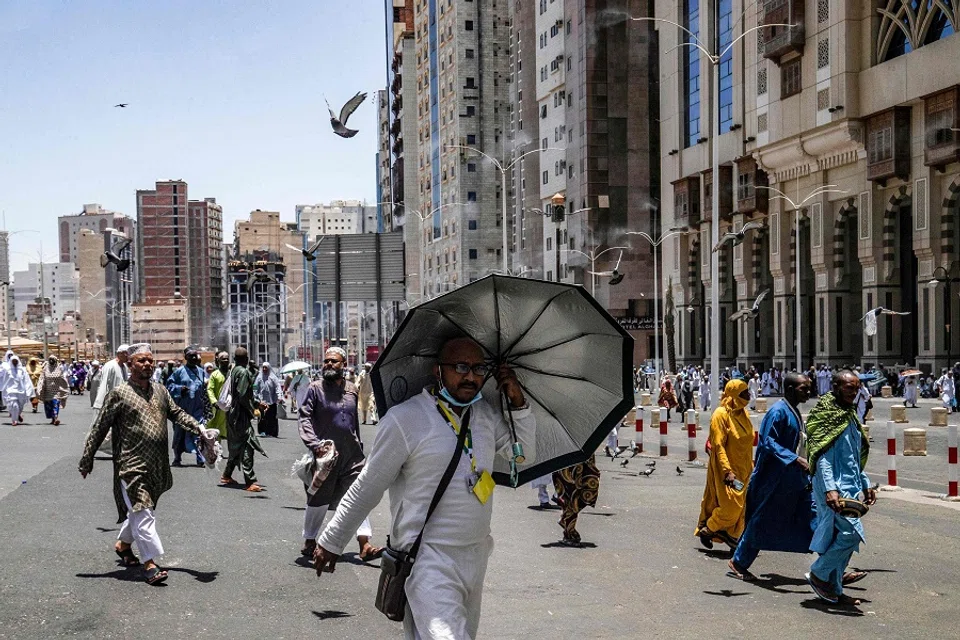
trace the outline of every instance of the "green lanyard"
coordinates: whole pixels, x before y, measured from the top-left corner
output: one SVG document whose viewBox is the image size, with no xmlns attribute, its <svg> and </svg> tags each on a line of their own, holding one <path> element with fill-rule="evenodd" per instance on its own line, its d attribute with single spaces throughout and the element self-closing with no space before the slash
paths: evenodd
<svg viewBox="0 0 960 640">
<path fill-rule="evenodd" d="M 469 428 L 469 419 L 470 413 L 468 408 L 462 423 L 459 427 L 455 415 L 437 398 L 437 408 L 441 415 L 446 421 L 456 435 L 459 436 L 461 428 L 466 429 L 466 435 L 464 443 L 464 449 L 470 460 L 471 471 L 476 475 L 476 462 L 472 452 L 472 433 Z"/>
</svg>

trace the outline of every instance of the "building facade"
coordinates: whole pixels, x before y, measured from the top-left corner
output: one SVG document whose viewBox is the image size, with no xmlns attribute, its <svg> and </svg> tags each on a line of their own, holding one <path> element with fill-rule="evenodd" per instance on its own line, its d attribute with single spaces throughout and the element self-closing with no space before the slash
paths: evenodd
<svg viewBox="0 0 960 640">
<path fill-rule="evenodd" d="M 257 250 L 245 254 L 239 259 L 231 260 L 228 266 L 228 300 L 229 342 L 231 354 L 237 347 L 243 346 L 248 349 L 251 361 L 260 364 L 267 362 L 278 368 L 285 362 L 286 328 L 292 324 L 287 312 L 287 299 L 285 287 L 285 266 L 276 252 Z"/>
<path fill-rule="evenodd" d="M 935 371 L 960 355 L 960 337 L 951 322 L 960 316 L 960 303 L 957 299 L 960 189 L 960 67 L 946 63 L 960 56 L 960 40 L 953 32 L 956 2 L 923 6 L 901 2 L 769 1 L 748 12 L 741 28 L 729 19 L 744 10 L 739 2 L 702 5 L 690 1 L 658 5 L 658 15 L 708 34 L 719 10 L 720 43 L 734 41 L 742 28 L 783 22 L 797 26 L 766 28 L 738 42 L 720 63 L 719 117 L 712 113 L 713 67 L 692 47 L 679 47 L 676 27 L 657 26 L 661 33 L 663 174 L 664 204 L 663 229 L 682 227 L 693 233 L 666 245 L 665 278 L 672 282 L 678 309 L 689 305 L 694 311 L 676 314 L 679 360 L 700 362 L 708 351 L 709 319 L 702 303 L 710 301 L 710 226 L 713 221 L 711 143 L 720 147 L 719 231 L 740 230 L 748 221 L 760 221 L 739 246 L 726 246 L 718 252 L 722 361 L 762 367 L 861 364 L 909 365 Z M 770 293 L 756 319 L 732 325 L 726 318 L 768 288 Z M 875 336 L 864 330 L 863 314 L 880 306 L 910 315 L 880 315 Z"/>
<path fill-rule="evenodd" d="M 15 318 L 22 321 L 29 305 L 39 303 L 41 298 L 49 299 L 50 316 L 53 322 L 58 322 L 79 309 L 79 280 L 76 267 L 73 263 L 29 263 L 27 269 L 13 273 L 13 293 Z"/>
<path fill-rule="evenodd" d="M 0 231 L 0 278 L 0 282 L 7 284 L 0 284 L 0 320 L 2 320 L 4 333 L 11 331 L 11 320 L 14 319 L 13 299 L 10 289 L 11 283 L 9 243 L 9 232 L 5 231 Z"/>
<path fill-rule="evenodd" d="M 187 300 L 177 296 L 172 298 L 155 300 L 150 303 L 143 302 L 131 304 L 131 343 L 149 343 L 158 366 L 162 360 L 183 360 L 185 347 L 191 344 L 192 328 L 190 323 L 191 319 Z"/>
<path fill-rule="evenodd" d="M 80 213 L 58 217 L 60 261 L 78 263 L 79 244 L 78 237 L 81 230 L 88 230 L 101 233 L 110 227 L 130 237 L 135 237 L 135 221 L 130 217 L 124 214 L 104 209 L 100 204 L 84 204 Z"/>
<path fill-rule="evenodd" d="M 212 347 L 225 344 L 223 307 L 218 303 L 223 298 L 222 241 L 222 210 L 213 197 L 195 201 L 188 200 L 188 184 L 180 180 L 156 182 L 155 190 L 137 190 L 137 252 L 141 259 L 138 267 L 139 299 L 147 303 L 156 300 L 182 298 L 187 302 L 190 327 L 189 342 L 202 347 Z"/>
<path fill-rule="evenodd" d="M 513 273 L 552 280 L 583 284 L 635 336 L 635 361 L 654 357 L 653 303 L 659 292 L 653 285 L 651 246 L 629 232 L 645 232 L 656 238 L 660 184 L 656 119 L 659 107 L 656 58 L 657 36 L 650 23 L 629 19 L 649 15 L 651 3 L 635 0 L 608 1 L 604 7 L 572 0 L 513 3 L 511 59 L 514 151 L 512 218 Z M 625 276 L 614 285 L 610 277 L 592 275 L 588 272 L 609 272 L 615 268 Z"/>
</svg>

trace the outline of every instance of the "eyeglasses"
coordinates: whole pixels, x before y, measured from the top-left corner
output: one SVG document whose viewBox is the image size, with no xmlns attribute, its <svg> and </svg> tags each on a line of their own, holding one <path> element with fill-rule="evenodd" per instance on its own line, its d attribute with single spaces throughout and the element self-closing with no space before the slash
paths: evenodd
<svg viewBox="0 0 960 640">
<path fill-rule="evenodd" d="M 331 359 L 326 359 L 322 360 L 323 364 L 338 364 L 342 362 L 339 358 L 329 358 Z"/>
<path fill-rule="evenodd" d="M 441 366 L 445 366 L 453 368 L 456 373 L 460 375 L 466 375 L 471 372 L 478 377 L 484 377 L 493 369 L 490 365 L 482 363 L 480 364 L 471 365 L 468 363 L 460 362 L 458 363 L 440 363 Z"/>
</svg>

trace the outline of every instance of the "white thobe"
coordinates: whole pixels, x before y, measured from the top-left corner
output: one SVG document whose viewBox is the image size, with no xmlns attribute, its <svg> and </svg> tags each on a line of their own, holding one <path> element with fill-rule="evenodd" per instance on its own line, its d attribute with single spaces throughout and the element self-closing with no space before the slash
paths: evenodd
<svg viewBox="0 0 960 640">
<path fill-rule="evenodd" d="M 391 514 L 391 547 L 409 550 L 422 529 L 430 503 L 454 451 L 456 435 L 437 410 L 435 398 L 427 391 L 391 408 L 380 422 L 380 426 L 364 468 L 341 501 L 339 507 L 317 541 L 321 547 L 340 555 L 365 517 L 379 503 L 385 491 L 389 490 Z M 490 532 L 493 496 L 482 505 L 466 484 L 471 474 L 470 458 L 465 452 L 444 494 L 425 529 L 422 547 L 411 577 L 407 580 L 408 609 L 404 624 L 406 638 L 445 638 L 467 640 L 475 637 L 478 626 L 483 580 L 492 543 Z M 511 458 L 511 432 L 500 411 L 483 399 L 471 408 L 470 428 L 477 470 L 492 470 L 496 454 Z M 527 466 L 536 460 L 535 420 L 529 408 L 513 412 L 517 435 L 525 450 Z"/>
<path fill-rule="evenodd" d="M 857 409 L 857 414 L 861 422 L 864 421 L 867 411 L 866 404 L 871 396 L 870 392 L 867 390 L 866 385 L 862 385 L 860 388 L 856 397 Z"/>
<path fill-rule="evenodd" d="M 0 377 L 0 386 L 4 403 L 8 408 L 13 422 L 19 421 L 21 411 L 24 406 L 35 394 L 35 390 L 28 374 L 22 365 L 16 367 L 10 366 Z"/>
<path fill-rule="evenodd" d="M 758 394 L 758 390 L 759 384 L 756 378 L 754 377 L 748 381 L 749 398 L 750 396 L 749 407 L 751 409 L 755 409 L 756 401 Z"/>
<path fill-rule="evenodd" d="M 952 410 L 953 404 L 955 397 L 955 384 L 952 378 L 945 374 L 936 383 L 940 390 L 942 405 L 949 410 Z"/>
<path fill-rule="evenodd" d="M 915 408 L 917 403 L 918 381 L 916 376 L 908 376 L 904 378 L 904 404 L 910 404 Z"/>
<path fill-rule="evenodd" d="M 127 380 L 128 374 L 126 366 L 119 363 L 116 359 L 112 359 L 103 366 L 100 382 L 97 393 L 97 397 L 92 407 L 98 410 L 102 408 L 105 399 L 108 393 L 125 382 Z"/>
</svg>

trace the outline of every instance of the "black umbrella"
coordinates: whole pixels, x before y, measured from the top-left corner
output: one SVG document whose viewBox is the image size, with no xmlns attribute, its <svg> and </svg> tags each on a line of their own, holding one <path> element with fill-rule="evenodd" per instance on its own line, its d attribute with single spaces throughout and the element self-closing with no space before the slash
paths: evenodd
<svg viewBox="0 0 960 640">
<path fill-rule="evenodd" d="M 515 486 L 588 459 L 633 405 L 632 356 L 634 339 L 580 286 L 538 280 L 492 275 L 411 309 L 372 370 L 372 382 L 378 408 L 385 413 L 391 406 L 404 402 L 436 382 L 433 371 L 441 346 L 451 338 L 467 336 L 479 342 L 492 366 L 506 363 L 513 367 L 537 421 L 536 461 L 519 465 L 516 483 L 511 477 L 510 463 L 498 456 L 492 476 L 500 485 Z M 488 379 L 483 389 L 484 398 L 499 398 L 495 380 Z"/>
</svg>

